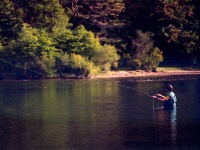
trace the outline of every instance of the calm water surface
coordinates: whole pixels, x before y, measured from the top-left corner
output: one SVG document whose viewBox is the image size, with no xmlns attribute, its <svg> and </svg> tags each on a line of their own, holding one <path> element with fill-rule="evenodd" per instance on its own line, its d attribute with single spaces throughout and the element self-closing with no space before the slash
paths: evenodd
<svg viewBox="0 0 200 150">
<path fill-rule="evenodd" d="M 22 150 L 45 149 L 52 150 L 56 149 L 99 150 L 146 149 L 200 149 L 200 86 L 200 79 L 192 77 L 190 78 L 179 78 L 179 81 L 172 77 L 164 80 L 146 79 L 139 81 L 135 79 L 113 79 L 75 80 L 57 80 L 35 81 L 0 81 L 0 149 L 11 150 L 17 149 Z M 163 87 L 168 83 L 172 84 L 178 99 L 178 108 L 171 111 L 166 111 L 157 109 L 153 110 L 153 100 L 143 93 L 127 88 L 120 86 L 121 85 L 146 91 L 150 95 L 158 92 L 164 94 Z M 154 107 L 159 107 L 163 104 L 155 101 Z"/>
</svg>

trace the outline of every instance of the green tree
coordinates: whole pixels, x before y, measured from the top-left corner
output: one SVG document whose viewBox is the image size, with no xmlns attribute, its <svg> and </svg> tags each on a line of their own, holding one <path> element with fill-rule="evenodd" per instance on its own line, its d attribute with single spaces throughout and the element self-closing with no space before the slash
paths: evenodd
<svg viewBox="0 0 200 150">
<path fill-rule="evenodd" d="M 79 26 L 73 30 L 65 29 L 58 34 L 54 38 L 57 44 L 56 45 L 57 48 L 62 50 L 64 52 L 71 54 L 73 53 L 81 55 L 88 58 L 90 60 L 95 55 L 95 51 L 101 46 L 97 37 L 96 39 L 94 35 L 92 32 L 88 31 L 82 26 Z"/>
<path fill-rule="evenodd" d="M 65 8 L 71 19 L 69 20 L 73 23 L 74 27 L 76 27 L 80 25 L 85 25 L 86 29 L 91 31 L 96 35 L 94 36 L 99 37 L 101 43 L 104 44 L 104 43 L 114 45 L 118 47 L 119 49 L 123 47 L 123 38 L 120 37 L 124 35 L 124 34 L 122 30 L 120 29 L 124 27 L 124 20 L 122 14 L 123 13 L 125 9 L 125 5 L 123 1 L 124 0 L 105 0 L 101 1 L 97 0 L 91 1 L 93 0 L 60 0 L 64 8 Z"/>
<path fill-rule="evenodd" d="M 89 61 L 88 59 L 80 55 L 76 54 L 71 54 L 69 65 L 74 71 L 75 72 L 77 76 L 82 76 L 87 77 L 91 75 L 92 73 L 93 75 L 93 69 L 95 68 L 93 62 Z"/>
<path fill-rule="evenodd" d="M 72 46 L 71 44 L 74 42 L 74 38 L 75 38 L 73 34 L 73 31 L 71 29 L 71 25 L 68 21 L 68 17 L 66 16 L 60 16 L 58 20 L 55 23 L 54 27 L 52 29 L 51 38 L 55 41 L 55 45 L 56 47 L 60 52 L 69 53 L 71 52 Z"/>
<path fill-rule="evenodd" d="M 124 14 L 127 21 L 130 25 L 129 27 L 130 33 L 131 33 L 136 30 L 148 31 L 152 31 L 154 27 L 152 26 L 153 24 L 152 20 L 152 16 L 155 12 L 156 7 L 158 2 L 158 0 L 153 0 L 155 1 L 149 0 L 124 0 L 124 2 L 126 6 L 125 12 Z"/>
<path fill-rule="evenodd" d="M 131 34 L 136 30 L 141 30 L 145 32 L 153 32 L 155 36 L 155 45 L 161 49 L 162 49 L 163 53 L 166 57 L 165 62 L 169 62 L 172 60 L 176 61 L 172 61 L 181 64 L 186 63 L 186 65 L 195 63 L 198 58 L 199 54 L 199 45 L 198 47 L 199 39 L 199 18 L 198 20 L 199 13 L 198 9 L 199 3 L 194 0 L 158 0 L 154 1 L 150 0 L 138 0 L 134 1 L 130 0 L 124 0 L 126 6 L 126 10 L 124 14 L 127 21 L 130 25 L 127 28 L 126 36 L 129 37 L 126 39 L 127 45 L 127 51 L 122 51 L 126 54 L 123 56 L 128 56 L 131 52 L 131 45 L 130 39 L 135 37 Z"/>
<path fill-rule="evenodd" d="M 119 58 L 119 57 L 116 50 L 113 46 L 107 45 L 102 46 L 99 41 L 97 37 L 96 39 L 94 35 L 92 32 L 88 31 L 83 27 L 85 26 L 79 26 L 73 30 L 68 29 L 64 29 L 57 34 L 54 34 L 54 38 L 56 43 L 56 46 L 60 51 L 61 56 L 57 59 L 58 69 L 61 75 L 63 73 L 61 72 L 66 72 L 66 68 L 67 68 L 78 75 L 88 76 L 92 74 L 94 74 L 100 71 L 107 71 L 111 69 L 111 67 L 117 67 L 117 62 Z"/>
<path fill-rule="evenodd" d="M 54 43 L 53 41 L 45 30 L 41 30 L 34 28 L 30 27 L 29 25 L 25 24 L 22 29 L 22 30 L 19 34 L 19 36 L 16 41 L 12 44 L 11 50 L 13 55 L 15 59 L 15 64 L 27 69 L 28 70 L 33 70 L 28 72 L 25 70 L 27 74 L 27 75 L 34 78 L 34 77 L 39 76 L 42 74 L 51 74 L 54 72 L 54 65 L 56 53 L 56 48 L 54 47 Z M 33 71 L 42 73 L 40 74 L 35 73 Z"/>
<path fill-rule="evenodd" d="M 22 20 L 22 10 L 16 8 L 11 0 L 1 0 L 0 3 L 0 36 L 5 40 L 9 40 L 15 38 L 16 38 L 17 34 L 20 30 L 22 26 L 23 21 Z"/>
<path fill-rule="evenodd" d="M 86 57 L 90 60 L 91 60 L 92 56 L 93 58 L 95 54 L 97 49 L 100 48 L 101 44 L 100 46 L 99 39 L 97 38 L 95 38 L 94 34 L 91 32 L 86 30 L 84 26 L 78 26 L 73 32 L 75 38 L 74 39 L 74 43 L 73 43 L 71 51 L 74 53 L 80 54 Z"/>
<path fill-rule="evenodd" d="M 70 56 L 66 53 L 61 53 L 61 52 L 57 54 L 55 58 L 55 68 L 56 72 L 61 76 L 59 77 L 63 77 L 63 73 L 70 73 L 71 70 L 69 70 L 70 62 Z"/>
<path fill-rule="evenodd" d="M 130 61 L 131 68 L 136 69 L 154 70 L 155 70 L 159 63 L 163 61 L 163 58 L 162 53 L 157 47 L 156 48 L 152 39 L 153 34 L 148 32 L 146 33 L 141 32 L 143 31 L 137 30 L 135 35 L 135 39 L 132 40 L 132 46 L 133 50 L 132 55 L 132 61 Z"/>
<path fill-rule="evenodd" d="M 118 64 L 119 57 L 116 50 L 114 46 L 108 45 L 103 45 L 97 52 L 96 56 L 93 59 L 93 60 L 97 66 L 99 66 L 101 71 L 108 71 L 113 68 L 117 68 Z"/>
<path fill-rule="evenodd" d="M 156 24 L 157 22 L 158 32 L 160 29 L 160 34 L 156 34 L 159 35 L 163 35 L 157 37 L 157 40 L 160 47 L 166 47 L 162 49 L 166 49 L 164 52 L 165 55 L 176 55 L 178 61 L 182 61 L 177 57 L 182 58 L 187 64 L 191 64 L 190 60 L 192 55 L 198 48 L 198 40 L 199 36 L 197 34 L 198 29 L 199 25 L 198 26 L 198 21 L 195 17 L 194 10 L 194 6 L 189 2 L 192 0 L 164 0 L 159 2 L 157 6 L 156 13 L 154 14 L 154 18 L 157 18 Z M 162 41 L 158 39 L 163 39 L 163 41 Z"/>
<path fill-rule="evenodd" d="M 143 69 L 148 70 L 156 71 L 158 66 L 159 66 L 160 63 L 164 60 L 163 57 L 163 52 L 159 50 L 156 46 L 155 48 L 151 50 L 148 54 L 148 58 L 147 56 L 146 58 L 143 62 L 142 67 L 143 65 Z"/>
<path fill-rule="evenodd" d="M 38 28 L 46 28 L 46 29 L 51 31 L 54 26 L 57 22 L 61 20 L 60 17 L 66 16 L 65 15 L 64 10 L 61 5 L 60 6 L 59 0 L 19 0 L 15 1 L 16 5 L 23 9 L 24 13 L 24 17 L 23 18 L 24 22 L 29 24 L 33 27 Z"/>
</svg>

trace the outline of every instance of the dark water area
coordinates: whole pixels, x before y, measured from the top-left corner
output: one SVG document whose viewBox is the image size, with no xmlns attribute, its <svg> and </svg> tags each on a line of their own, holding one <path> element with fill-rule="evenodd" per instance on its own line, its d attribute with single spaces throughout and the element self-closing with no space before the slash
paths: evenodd
<svg viewBox="0 0 200 150">
<path fill-rule="evenodd" d="M 107 79 L 77 80 L 55 80 L 33 81 L 0 81 L 0 150 L 22 150 L 45 149 L 52 150 L 56 149 L 99 150 L 163 149 L 200 149 L 200 78 L 192 76 L 190 77 L 177 77 L 141 79 L 136 78 L 122 79 Z M 161 102 L 154 101 L 153 107 L 153 100 L 147 94 L 131 89 L 132 88 L 142 90 L 151 95 L 158 92 L 164 95 L 164 86 L 167 84 L 172 84 L 177 97 L 177 109 L 172 110 L 152 109 L 163 106 Z"/>
</svg>

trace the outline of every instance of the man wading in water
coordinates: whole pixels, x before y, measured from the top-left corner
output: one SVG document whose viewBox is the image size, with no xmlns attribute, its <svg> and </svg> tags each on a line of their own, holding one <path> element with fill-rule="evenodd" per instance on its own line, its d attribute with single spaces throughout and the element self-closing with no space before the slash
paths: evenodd
<svg viewBox="0 0 200 150">
<path fill-rule="evenodd" d="M 158 100 L 163 102 L 163 105 L 164 109 L 172 109 L 176 107 L 176 101 L 177 101 L 175 93 L 173 91 L 173 87 L 172 85 L 168 85 L 165 87 L 166 95 L 167 96 L 164 96 L 160 94 L 157 94 L 159 93 L 153 95 L 152 98 L 154 98 L 158 99 Z"/>
</svg>

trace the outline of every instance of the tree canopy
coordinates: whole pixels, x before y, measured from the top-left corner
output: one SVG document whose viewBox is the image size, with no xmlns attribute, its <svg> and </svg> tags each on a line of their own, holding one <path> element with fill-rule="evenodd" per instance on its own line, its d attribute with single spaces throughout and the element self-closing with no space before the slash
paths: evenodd
<svg viewBox="0 0 200 150">
<path fill-rule="evenodd" d="M 200 4 L 195 0 L 106 0 L 1 0 L 0 5 L 0 50 L 1 58 L 13 64 L 35 71 L 41 72 L 45 74 L 66 73 L 73 73 L 86 76 L 119 67 L 136 69 L 155 70 L 158 65 L 162 62 L 163 65 L 173 65 L 184 66 L 193 65 L 200 66 L 200 55 L 199 36 L 200 32 L 199 25 L 200 12 L 199 14 Z M 17 69 L 10 66 L 0 61 L 0 68 L 1 72 L 16 72 Z M 30 76 L 35 76 L 26 70 L 21 69 L 17 72 L 22 72 Z"/>
</svg>

